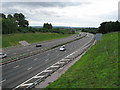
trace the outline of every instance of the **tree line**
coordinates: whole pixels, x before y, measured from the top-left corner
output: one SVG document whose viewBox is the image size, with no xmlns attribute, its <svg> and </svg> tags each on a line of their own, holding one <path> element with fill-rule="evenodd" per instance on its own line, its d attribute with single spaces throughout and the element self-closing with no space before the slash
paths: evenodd
<svg viewBox="0 0 120 90">
<path fill-rule="evenodd" d="M 53 33 L 68 34 L 73 34 L 76 32 L 70 29 L 65 29 L 65 30 L 58 28 L 53 28 L 51 23 L 49 24 L 50 23 L 45 23 L 43 24 L 43 28 L 34 28 L 30 26 L 29 25 L 29 21 L 25 19 L 25 16 L 21 13 L 16 13 L 12 15 L 10 14 L 6 15 L 2 13 L 0 13 L 0 19 L 1 17 L 0 21 L 2 22 L 2 34 L 6 34 L 17 33 L 26 33 L 33 32 L 31 33 L 40 32 L 45 32 L 43 33 L 48 32 Z"/>
<path fill-rule="evenodd" d="M 87 32 L 95 34 L 98 33 L 98 28 L 82 28 L 81 31 L 83 32 Z"/>
<path fill-rule="evenodd" d="M 113 32 L 120 31 L 120 22 L 118 21 L 114 22 L 110 21 L 109 22 L 105 22 L 101 23 L 99 29 L 98 28 L 99 33 L 103 33 L 104 34 L 109 32 Z"/>
<path fill-rule="evenodd" d="M 48 32 L 54 33 L 67 34 L 74 34 L 75 32 L 75 30 L 69 28 L 65 29 L 59 28 L 53 28 L 52 24 L 46 23 L 43 24 L 43 28 L 34 28 L 29 26 L 29 22 L 22 13 L 15 13 L 12 15 L 10 14 L 6 15 L 2 13 L 0 13 L 0 22 L 2 22 L 2 34 L 6 34 L 17 33 L 23 33 L 34 32 L 32 33 L 39 32 L 45 32 L 43 33 Z M 102 34 L 110 32 L 120 31 L 119 28 L 120 30 L 120 22 L 118 21 L 114 22 L 110 21 L 109 22 L 105 22 L 101 23 L 99 28 L 84 28 L 80 29 L 81 31 L 86 32 L 94 33 L 94 34 L 99 32 L 100 33 L 104 33 Z"/>
</svg>

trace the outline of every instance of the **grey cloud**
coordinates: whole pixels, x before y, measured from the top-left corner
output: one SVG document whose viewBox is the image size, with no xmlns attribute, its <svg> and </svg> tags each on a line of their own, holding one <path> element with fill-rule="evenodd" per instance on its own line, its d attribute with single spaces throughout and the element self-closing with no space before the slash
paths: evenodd
<svg viewBox="0 0 120 90">
<path fill-rule="evenodd" d="M 27 7 L 35 8 L 40 7 L 57 7 L 62 8 L 70 6 L 76 6 L 84 4 L 88 4 L 89 3 L 81 2 L 6 2 L 2 3 L 3 8 L 6 7 L 20 6 L 24 7 L 22 8 Z"/>
</svg>

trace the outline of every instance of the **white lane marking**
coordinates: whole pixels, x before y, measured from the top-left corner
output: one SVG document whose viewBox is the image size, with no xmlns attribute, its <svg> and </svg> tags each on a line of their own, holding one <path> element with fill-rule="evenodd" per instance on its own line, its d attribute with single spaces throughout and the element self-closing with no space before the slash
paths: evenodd
<svg viewBox="0 0 120 90">
<path fill-rule="evenodd" d="M 57 64 L 66 63 L 64 62 L 57 62 Z"/>
<path fill-rule="evenodd" d="M 32 67 L 31 67 L 26 70 L 28 70 L 32 69 Z"/>
<path fill-rule="evenodd" d="M 16 66 L 12 68 L 17 68 L 21 65 L 16 65 L 18 66 Z"/>
<path fill-rule="evenodd" d="M 45 70 L 42 72 L 51 72 L 53 70 Z"/>
<path fill-rule="evenodd" d="M 49 53 L 48 55 L 50 55 Z"/>
<path fill-rule="evenodd" d="M 48 59 L 44 60 L 46 61 L 50 60 Z"/>
<path fill-rule="evenodd" d="M 1 81 L 0 82 L 1 83 L 2 83 L 6 81 L 6 79 L 5 79 Z"/>
<path fill-rule="evenodd" d="M 29 83 L 27 84 L 23 84 L 19 86 L 29 86 L 33 84 L 34 83 Z"/>
<path fill-rule="evenodd" d="M 55 66 L 49 66 L 54 68 L 55 67 L 60 67 L 57 65 Z"/>
<path fill-rule="evenodd" d="M 39 58 L 35 58 L 34 61 L 35 61 Z"/>
<path fill-rule="evenodd" d="M 70 61 L 70 59 L 62 59 L 64 60 L 59 60 L 62 61 Z"/>
<path fill-rule="evenodd" d="M 32 78 L 43 78 L 45 76 L 35 76 Z"/>
</svg>

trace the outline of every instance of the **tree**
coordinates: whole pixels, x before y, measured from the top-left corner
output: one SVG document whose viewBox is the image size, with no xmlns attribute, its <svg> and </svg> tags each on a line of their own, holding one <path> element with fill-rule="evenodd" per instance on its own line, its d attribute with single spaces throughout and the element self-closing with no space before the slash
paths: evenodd
<svg viewBox="0 0 120 90">
<path fill-rule="evenodd" d="M 17 24 L 14 19 L 3 19 L 2 22 L 2 33 L 4 34 L 8 34 L 17 32 Z"/>
<path fill-rule="evenodd" d="M 104 34 L 105 33 L 111 32 L 120 31 L 119 28 L 120 30 L 120 22 L 118 21 L 114 22 L 108 21 L 110 22 L 105 22 L 101 23 L 99 28 L 99 32 Z"/>
<path fill-rule="evenodd" d="M 2 13 L 0 13 L 0 17 L 6 19 L 6 15 Z"/>
<path fill-rule="evenodd" d="M 25 16 L 21 13 L 17 14 L 19 13 L 15 13 L 14 16 L 15 20 L 16 18 L 16 22 L 17 22 L 19 27 L 28 27 L 29 23 L 26 19 L 25 21 Z"/>
<path fill-rule="evenodd" d="M 105 27 L 105 26 L 107 22 L 102 22 L 104 23 L 101 23 L 99 28 L 99 32 L 104 34 L 105 32 L 106 34 Z"/>
<path fill-rule="evenodd" d="M 13 19 L 13 16 L 10 14 L 8 14 L 7 19 Z"/>
<path fill-rule="evenodd" d="M 51 24 L 45 23 L 44 22 L 43 28 L 48 29 L 52 29 L 52 24 L 50 23 Z"/>
</svg>

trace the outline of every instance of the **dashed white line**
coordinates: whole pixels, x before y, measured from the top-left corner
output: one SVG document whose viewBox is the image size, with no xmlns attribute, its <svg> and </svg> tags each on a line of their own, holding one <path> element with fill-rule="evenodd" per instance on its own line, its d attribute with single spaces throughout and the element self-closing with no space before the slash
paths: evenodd
<svg viewBox="0 0 120 90">
<path fill-rule="evenodd" d="M 50 55 L 49 53 L 48 55 Z"/>
<path fill-rule="evenodd" d="M 32 69 L 32 67 L 31 67 L 26 70 L 28 70 Z"/>
<path fill-rule="evenodd" d="M 35 58 L 34 61 L 35 61 L 39 58 Z"/>
<path fill-rule="evenodd" d="M 1 81 L 0 82 L 1 83 L 2 83 L 6 81 L 6 79 L 5 79 Z"/>
<path fill-rule="evenodd" d="M 46 61 L 50 60 L 48 59 L 44 60 Z"/>
<path fill-rule="evenodd" d="M 17 68 L 21 65 L 16 65 L 18 66 L 16 66 L 12 68 Z"/>
</svg>

